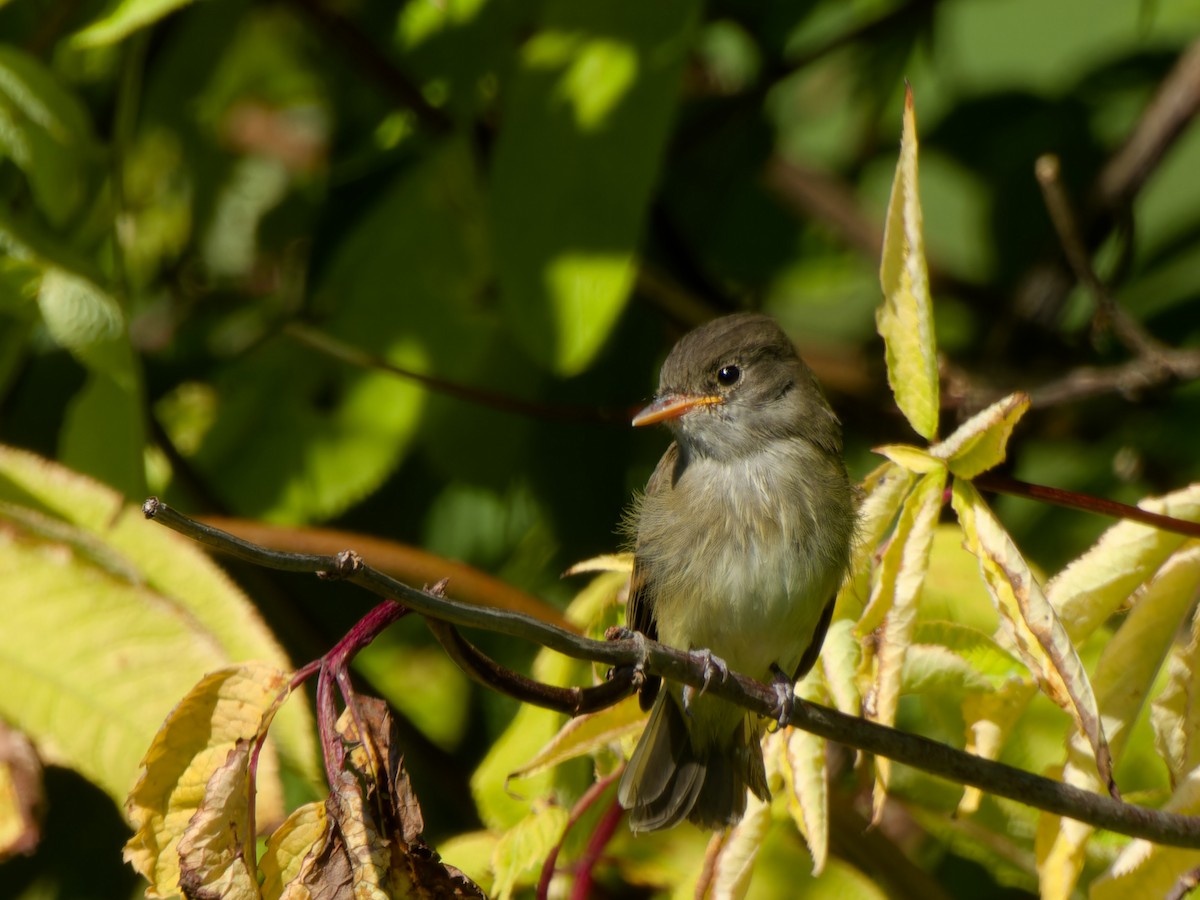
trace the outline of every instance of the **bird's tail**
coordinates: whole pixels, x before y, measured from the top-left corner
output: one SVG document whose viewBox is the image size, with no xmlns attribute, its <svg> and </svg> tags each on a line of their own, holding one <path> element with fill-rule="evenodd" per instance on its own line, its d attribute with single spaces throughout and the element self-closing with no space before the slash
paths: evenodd
<svg viewBox="0 0 1200 900">
<path fill-rule="evenodd" d="M 745 812 L 748 789 L 761 799 L 769 799 L 761 747 L 761 729 L 756 719 L 740 710 L 727 737 L 698 749 L 679 701 L 670 690 L 662 690 L 657 697 L 645 729 L 620 781 L 618 796 L 620 804 L 630 810 L 630 828 L 635 832 L 661 830 L 675 825 L 686 818 L 701 828 L 716 829 L 737 823 Z M 704 703 L 726 703 L 715 698 L 703 698 Z"/>
</svg>

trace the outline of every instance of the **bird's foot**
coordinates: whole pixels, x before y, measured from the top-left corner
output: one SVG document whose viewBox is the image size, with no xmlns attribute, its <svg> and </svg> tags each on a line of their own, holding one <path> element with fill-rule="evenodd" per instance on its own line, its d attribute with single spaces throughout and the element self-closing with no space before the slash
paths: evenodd
<svg viewBox="0 0 1200 900">
<path fill-rule="evenodd" d="M 773 712 L 776 724 L 781 729 L 789 724 L 795 707 L 795 702 L 794 684 L 791 678 L 773 663 L 771 667 L 772 677 L 770 685 L 775 695 L 775 705 Z"/>
<path fill-rule="evenodd" d="M 705 693 L 715 678 L 719 678 L 721 682 L 725 681 L 729 674 L 729 668 L 723 659 L 714 655 L 709 649 L 688 650 L 688 656 L 701 662 L 703 666 L 703 682 L 698 691 L 690 685 L 684 685 L 682 696 L 683 710 L 690 715 L 690 705 L 692 701 Z"/>
<path fill-rule="evenodd" d="M 625 628 L 621 626 L 612 626 L 605 631 L 605 638 L 609 641 L 630 641 L 634 644 L 637 655 L 636 661 L 631 664 L 633 669 L 643 677 L 649 658 L 649 652 L 645 635 L 638 631 Z"/>
</svg>

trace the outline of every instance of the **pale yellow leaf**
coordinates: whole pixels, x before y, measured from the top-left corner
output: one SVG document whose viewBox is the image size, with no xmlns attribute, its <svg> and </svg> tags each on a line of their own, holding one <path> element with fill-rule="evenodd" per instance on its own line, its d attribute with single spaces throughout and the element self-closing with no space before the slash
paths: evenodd
<svg viewBox="0 0 1200 900">
<path fill-rule="evenodd" d="M 1128 599 L 1132 592 L 1187 540 L 1184 536 L 1131 521 L 1122 521 L 1106 531 L 1092 548 L 1070 564 L 1046 585 L 1046 595 L 1057 611 L 1073 641 L 1079 642 L 1088 636 Z M 1190 521 L 1200 521 L 1200 484 L 1194 484 L 1158 498 L 1146 498 L 1138 505 L 1147 510 Z"/>
<path fill-rule="evenodd" d="M 600 555 L 575 563 L 565 570 L 564 576 L 570 576 L 589 573 L 616 572 L 627 574 L 633 573 L 633 553 L 614 553 Z"/>
<path fill-rule="evenodd" d="M 912 445 L 902 444 L 891 444 L 874 448 L 873 452 L 883 456 L 902 468 L 914 474 L 922 475 L 946 468 L 946 463 L 944 459 L 936 457 L 932 452 Z"/>
<path fill-rule="evenodd" d="M 800 729 L 787 727 L 767 737 L 782 746 L 776 752 L 779 757 L 787 793 L 787 808 L 805 840 L 813 861 L 813 875 L 818 876 L 824 869 L 828 858 L 829 838 L 828 779 L 825 740 Z M 804 679 L 797 688 L 798 696 L 812 702 L 822 702 L 826 699 L 811 679 Z"/>
<path fill-rule="evenodd" d="M 862 699 L 857 676 L 861 659 L 861 647 L 854 634 L 854 623 L 847 619 L 833 622 L 828 631 L 815 671 L 819 671 L 826 690 L 838 710 L 849 715 L 860 716 Z"/>
<path fill-rule="evenodd" d="M 861 484 L 862 498 L 859 506 L 856 536 L 853 546 L 849 573 L 839 592 L 835 615 L 836 619 L 847 618 L 858 619 L 869 598 L 871 578 L 876 566 L 875 557 L 877 549 L 894 522 L 897 514 L 915 479 L 911 473 L 890 462 L 885 462 L 869 474 Z"/>
<path fill-rule="evenodd" d="M 309 873 L 326 846 L 329 834 L 329 823 L 326 804 L 322 802 L 312 802 L 297 808 L 269 837 L 259 865 L 262 875 L 261 893 L 264 900 L 301 900 L 302 896 L 300 883 L 295 894 L 290 889 L 291 885 Z"/>
<path fill-rule="evenodd" d="M 930 453 L 935 457 L 946 461 L 951 471 L 956 477 L 968 479 L 973 478 L 1004 461 L 1008 440 L 1015 425 L 1029 408 L 1030 400 L 1027 394 L 1017 392 L 997 401 L 965 422 L 949 437 L 931 448 Z"/>
<path fill-rule="evenodd" d="M 569 760 L 604 750 L 628 737 L 639 734 L 645 727 L 645 714 L 639 707 L 636 697 L 629 697 L 619 703 L 600 711 L 570 719 L 548 743 L 527 763 L 510 774 L 509 779 L 522 778 L 537 774 Z"/>
<path fill-rule="evenodd" d="M 1200 547 L 1177 553 L 1135 594 L 1133 608 L 1103 651 L 1091 680 L 1114 762 L 1119 761 L 1129 733 L 1153 685 L 1180 625 L 1193 605 L 1200 582 Z M 1086 861 L 1086 842 L 1093 828 L 1044 813 L 1039 828 L 1038 855 L 1044 896 L 1068 898 Z M 1067 753 L 1062 778 L 1068 784 L 1091 791 L 1106 790 L 1098 778 L 1090 745 L 1077 733 L 1068 736 Z"/>
<path fill-rule="evenodd" d="M 538 803 L 530 814 L 507 831 L 496 844 L 492 860 L 492 869 L 494 873 L 494 896 L 500 900 L 511 897 L 516 887 L 531 880 L 551 851 L 561 839 L 568 821 L 568 812 L 559 806 Z"/>
<path fill-rule="evenodd" d="M 964 697 L 962 709 L 966 730 L 965 750 L 982 758 L 995 760 L 1020 716 L 1036 692 L 1036 685 L 1030 681 L 1021 681 L 1013 679 L 995 691 L 970 693 Z M 977 811 L 982 797 L 980 789 L 967 785 L 960 800 L 957 811 L 959 816 L 965 817 Z"/>
<path fill-rule="evenodd" d="M 1092 882 L 1089 895 L 1090 900 L 1161 900 L 1183 875 L 1200 866 L 1200 850 L 1161 846 L 1142 839 L 1135 839 L 1126 846 L 1104 875 Z M 1180 783 L 1172 797 L 1162 808 L 1167 811 L 1187 815 L 1200 815 L 1200 770 L 1194 770 Z"/>
<path fill-rule="evenodd" d="M 917 160 L 918 147 L 914 107 L 911 89 L 906 89 L 901 147 L 887 212 L 880 275 L 884 301 L 876 315 L 877 329 L 885 343 L 888 379 L 898 406 L 917 433 L 931 441 L 937 434 L 939 404 L 938 366 L 928 274 L 924 254 Z"/>
<path fill-rule="evenodd" d="M 891 543 L 886 551 L 868 610 L 886 608 L 875 658 L 875 674 L 864 713 L 868 719 L 887 725 L 893 724 L 899 699 L 904 661 L 915 623 L 919 597 L 926 573 L 934 531 L 942 504 L 946 475 L 944 470 L 924 475 L 906 501 Z M 890 762 L 880 756 L 876 761 L 875 816 L 881 814 L 890 770 Z"/>
<path fill-rule="evenodd" d="M 1180 782 L 1200 764 L 1200 617 L 1192 617 L 1190 638 L 1186 644 L 1176 644 L 1169 658 L 1167 683 L 1151 707 L 1151 722 L 1155 735 L 1155 744 L 1170 773 L 1172 784 Z M 1176 553 L 1157 575 L 1155 581 L 1169 578 L 1172 570 L 1195 568 L 1200 560 L 1200 546 L 1191 544 Z M 1196 591 L 1194 580 L 1179 587 L 1180 592 Z M 1196 577 L 1192 571 L 1191 580 Z"/>
<path fill-rule="evenodd" d="M 1015 647 L 1041 687 L 1051 699 L 1071 715 L 1080 731 L 1087 736 L 1095 757 L 1098 772 L 1106 785 L 1112 784 L 1112 762 L 1092 687 L 1074 646 L 1019 550 L 970 482 L 955 478 L 952 493 L 952 502 L 965 535 L 967 546 L 977 558 L 985 581 L 1001 615 L 1002 627 L 1009 632 Z"/>
<path fill-rule="evenodd" d="M 750 886 L 755 862 L 771 822 L 770 805 L 751 793 L 747 797 L 746 811 L 742 818 L 730 831 L 721 845 L 714 864 L 711 881 L 711 897 L 738 900 L 745 897 Z"/>
<path fill-rule="evenodd" d="M 250 796 L 249 763 L 253 741 L 240 738 L 229 752 L 227 758 L 210 776 L 205 787 L 202 801 L 187 825 L 178 843 L 180 882 L 187 896 L 200 896 L 214 900 L 255 900 L 260 897 L 255 864 L 255 843 L 250 820 Z"/>
<path fill-rule="evenodd" d="M 946 472 L 943 468 L 921 477 L 916 486 L 905 498 L 893 532 L 888 540 L 879 563 L 872 573 L 870 597 L 856 627 L 857 634 L 862 637 L 879 627 L 890 612 L 899 593 L 915 601 L 925 575 L 924 564 L 919 571 L 901 568 L 920 512 L 927 518 L 940 507 L 946 479 Z M 932 538 L 932 527 L 937 523 L 935 518 L 928 523 L 931 533 L 918 536 L 918 542 L 929 542 Z M 902 577 L 907 580 L 902 585 L 897 582 Z M 927 559 L 928 547 L 923 551 Z M 936 502 L 936 508 L 929 507 Z"/>
<path fill-rule="evenodd" d="M 126 812 L 136 831 L 125 846 L 125 858 L 150 882 L 147 897 L 169 897 L 178 892 L 180 869 L 178 847 L 181 837 L 204 800 L 206 786 L 213 773 L 224 764 L 238 742 L 252 739 L 268 726 L 289 679 L 287 675 L 264 663 L 249 663 L 206 675 L 178 704 L 160 728 L 143 760 L 143 773 L 126 804 Z M 274 778 L 270 749 L 265 746 L 257 768 L 260 783 Z"/>
<path fill-rule="evenodd" d="M 31 736 L 44 760 L 79 771 L 121 804 L 137 777 L 139 762 L 164 718 L 203 674 L 245 659 L 263 660 L 284 671 L 292 668 L 283 650 L 246 596 L 195 543 L 144 517 L 141 511 L 108 487 L 34 455 L 0 445 L 0 593 L 4 625 L 0 630 L 0 716 Z M 315 792 L 319 774 L 312 719 L 305 698 L 297 697 L 280 712 L 270 735 L 284 767 Z M 270 767 L 259 783 L 266 818 L 282 816 L 281 791 Z"/>
</svg>

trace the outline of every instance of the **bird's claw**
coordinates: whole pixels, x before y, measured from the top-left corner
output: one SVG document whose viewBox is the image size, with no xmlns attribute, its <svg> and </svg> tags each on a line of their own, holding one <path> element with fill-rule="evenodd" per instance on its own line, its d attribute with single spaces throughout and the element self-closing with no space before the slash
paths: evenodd
<svg viewBox="0 0 1200 900">
<path fill-rule="evenodd" d="M 795 705 L 794 683 L 789 676 L 773 664 L 771 668 L 772 672 L 772 679 L 770 685 L 775 696 L 775 705 L 773 711 L 777 726 L 781 729 L 790 724 Z"/>
<path fill-rule="evenodd" d="M 692 701 L 705 693 L 715 678 L 722 682 L 726 680 L 729 674 L 729 668 L 723 659 L 714 655 L 707 649 L 687 651 L 689 656 L 700 661 L 703 665 L 702 684 L 698 691 L 690 685 L 685 685 L 683 689 L 682 700 L 684 712 L 690 714 L 690 705 Z"/>
</svg>

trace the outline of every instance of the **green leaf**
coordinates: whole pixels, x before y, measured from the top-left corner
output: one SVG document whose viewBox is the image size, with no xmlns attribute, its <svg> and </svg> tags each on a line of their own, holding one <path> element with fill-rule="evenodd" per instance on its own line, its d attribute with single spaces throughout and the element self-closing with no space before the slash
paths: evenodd
<svg viewBox="0 0 1200 900">
<path fill-rule="evenodd" d="M 71 43 L 80 48 L 104 46 L 121 40 L 136 31 L 165 17 L 174 11 L 190 4 L 191 0 L 108 0 L 103 10 L 88 24 L 72 36 Z"/>
<path fill-rule="evenodd" d="M 511 774 L 511 778 L 524 778 L 578 757 L 603 751 L 611 745 L 639 734 L 645 726 L 645 715 L 633 696 L 619 703 L 598 712 L 572 718 L 534 758 Z"/>
<path fill-rule="evenodd" d="M 1128 599 L 1135 589 L 1154 573 L 1186 540 L 1184 536 L 1132 521 L 1122 521 L 1106 531 L 1092 548 L 1071 563 L 1046 585 L 1046 594 L 1073 640 L 1079 642 L 1088 636 Z M 1190 521 L 1200 521 L 1200 484 L 1194 484 L 1161 497 L 1144 499 L 1138 504 L 1144 509 Z"/>
<path fill-rule="evenodd" d="M 35 57 L 11 45 L 0 45 L 0 158 L 7 156 L 26 174 L 38 205 L 52 224 L 62 225 L 79 209 L 88 192 L 88 164 L 97 158 L 96 147 L 85 108 L 78 98 L 60 85 L 54 74 Z"/>
<path fill-rule="evenodd" d="M 931 448 L 931 455 L 946 460 L 951 472 L 958 478 L 973 478 L 1004 461 L 1008 440 L 1015 425 L 1031 405 L 1028 395 L 1018 392 L 998 401 L 975 415 L 956 430 L 950 437 Z"/>
<path fill-rule="evenodd" d="M 499 840 L 493 853 L 492 868 L 495 873 L 494 896 L 501 900 L 506 900 L 511 897 L 516 886 L 537 871 L 555 845 L 560 841 L 568 820 L 567 811 L 558 806 L 539 804 L 532 812 L 513 827 Z"/>
<path fill-rule="evenodd" d="M 912 92 L 910 87 L 906 91 L 900 154 L 888 207 L 880 273 L 884 301 L 876 315 L 877 329 L 885 341 L 888 379 L 898 406 L 917 433 L 932 441 L 937 433 L 939 405 L 938 366 L 928 274 L 925 260 L 918 183 L 916 126 Z"/>
<path fill-rule="evenodd" d="M 914 446 L 901 444 L 879 446 L 872 451 L 887 458 L 909 472 L 922 475 L 946 468 L 944 460 L 938 458 L 929 451 Z"/>
<path fill-rule="evenodd" d="M 664 0 L 654 3 L 611 3 L 604 0 L 550 0 L 543 8 L 539 31 L 525 45 L 511 87 L 492 169 L 492 217 L 502 309 L 511 333 L 536 360 L 559 374 L 576 374 L 589 364 L 611 331 L 627 299 L 635 277 L 635 249 L 679 94 L 681 77 L 699 5 L 695 0 Z"/>
<path fill-rule="evenodd" d="M 0 693 L 0 715 L 31 736 L 45 759 L 75 769 L 122 803 L 134 780 L 140 758 L 167 714 L 204 673 L 243 659 L 261 659 L 281 669 L 291 669 L 285 655 L 246 598 L 195 544 L 149 521 L 112 490 L 30 454 L 0 446 L 0 594 L 5 597 L 5 627 L 0 630 L 0 676 L 8 687 Z M 286 769 L 313 785 L 317 771 L 312 722 L 301 697 L 292 699 L 271 729 Z"/>
<path fill-rule="evenodd" d="M 285 523 L 305 522 L 335 516 L 379 487 L 410 450 L 429 396 L 422 387 L 389 372 L 356 368 L 318 356 L 314 350 L 281 340 L 268 340 L 253 353 L 222 370 L 216 384 L 216 416 L 193 459 L 222 493 L 229 506 L 243 514 Z M 314 292 L 314 303 L 327 314 L 326 327 L 335 337 L 401 368 L 469 383 L 470 366 L 502 340 L 493 324 L 479 314 L 478 302 L 489 274 L 481 195 L 473 157 L 465 141 L 451 140 L 386 186 L 372 206 L 336 246 Z"/>
<path fill-rule="evenodd" d="M 1086 736 L 1093 750 L 1096 766 L 1105 785 L 1112 784 L 1112 761 L 1094 692 L 1075 647 L 1019 550 L 972 485 L 966 481 L 955 479 L 952 491 L 952 504 L 959 518 L 968 547 L 977 558 L 986 584 L 1006 626 L 1006 634 L 1047 695 L 1073 718 L 1078 729 Z"/>
<path fill-rule="evenodd" d="M 754 865 L 771 823 L 771 805 L 752 794 L 748 794 L 745 814 L 725 835 L 713 864 L 709 891 L 703 895 L 738 900 L 747 895 L 754 872 Z"/>
<path fill-rule="evenodd" d="M 788 810 L 804 838 L 813 861 L 813 875 L 818 877 L 824 869 L 828 859 L 830 822 L 828 796 L 829 789 L 826 741 L 801 729 L 787 727 L 765 738 L 769 747 L 773 742 L 779 745 L 776 752 L 782 757 L 779 762 L 787 789 L 787 804 Z M 812 679 L 805 679 L 797 686 L 797 695 L 810 702 L 824 702 L 828 700 Z"/>
</svg>

